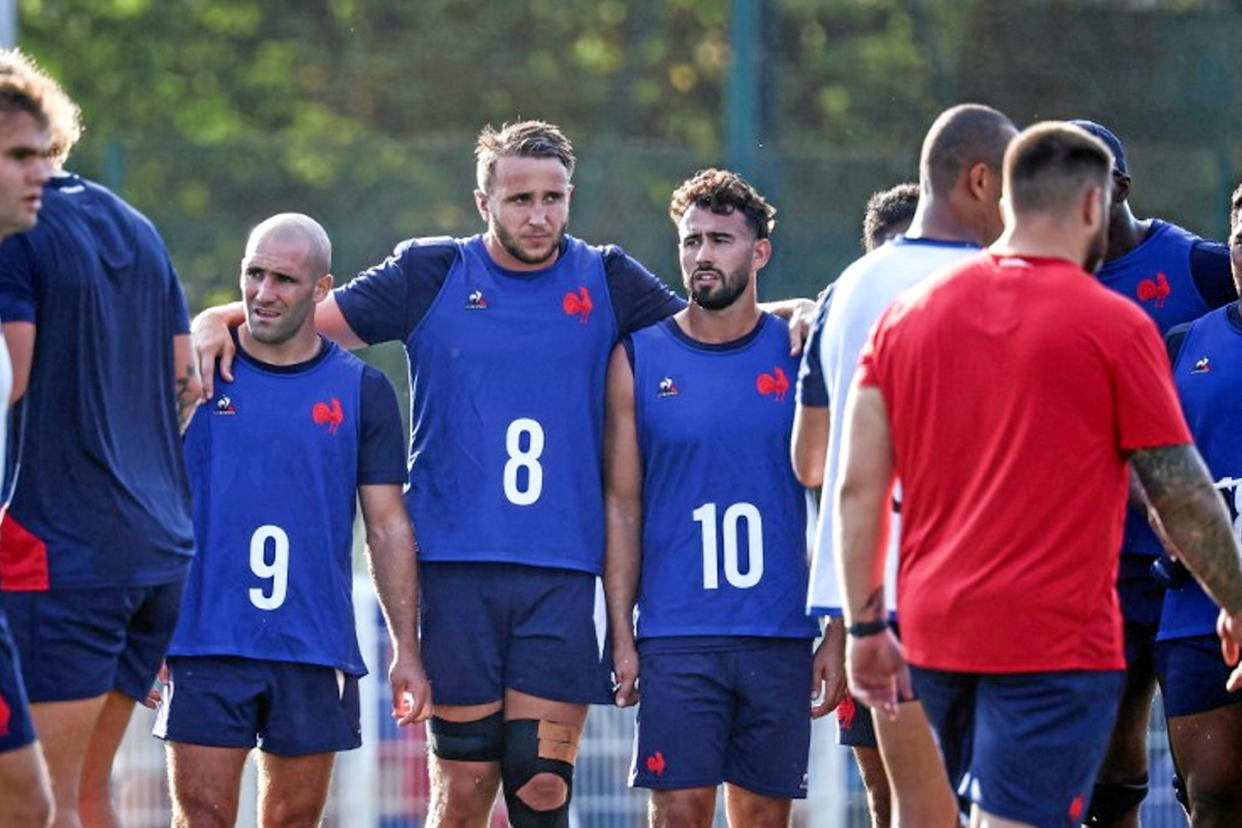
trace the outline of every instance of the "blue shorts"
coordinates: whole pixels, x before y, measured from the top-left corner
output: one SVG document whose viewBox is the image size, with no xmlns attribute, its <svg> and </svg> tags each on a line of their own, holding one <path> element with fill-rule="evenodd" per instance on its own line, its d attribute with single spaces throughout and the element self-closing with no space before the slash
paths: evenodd
<svg viewBox="0 0 1242 828">
<path fill-rule="evenodd" d="M 1166 716 L 1173 717 L 1196 714 L 1242 702 L 1242 692 L 1227 692 L 1225 685 L 1231 671 L 1222 658 L 1219 638 L 1215 635 L 1203 635 L 1157 642 L 1155 651 L 1157 672 Z"/>
<path fill-rule="evenodd" d="M 507 688 L 544 699 L 581 704 L 612 704 L 611 666 L 602 589 L 596 576 L 580 571 L 488 562 L 420 562 L 422 659 L 433 689 L 435 703 L 446 705 L 476 705 L 502 700 Z"/>
<path fill-rule="evenodd" d="M 714 786 L 724 781 L 765 796 L 790 799 L 806 797 L 810 733 L 809 694 L 813 654 L 809 639 L 741 637 L 648 638 L 639 642 L 639 701 L 631 786 L 669 790 Z"/>
<path fill-rule="evenodd" d="M 851 694 L 847 692 L 835 711 L 838 723 L 838 743 L 844 746 L 863 748 L 878 748 L 878 742 L 870 708 Z"/>
<path fill-rule="evenodd" d="M 4 613 L 0 611 L 0 753 L 18 749 L 35 741 L 36 736 L 28 708 L 27 697 L 19 663 L 19 656 L 6 623 Z"/>
<path fill-rule="evenodd" d="M 282 756 L 298 756 L 354 749 L 361 745 L 360 712 L 358 678 L 327 666 L 226 656 L 177 656 L 168 658 L 170 676 L 153 730 L 155 736 L 168 741 L 212 747 L 237 748 L 258 747 L 265 752 Z"/>
<path fill-rule="evenodd" d="M 958 786 L 958 796 L 993 815 L 1039 826 L 1077 828 L 1086 812 L 1096 775 L 1107 748 L 1124 683 L 1123 671 L 1076 671 L 999 674 L 955 673 L 911 667 L 915 688 L 940 741 L 950 779 Z"/>
<path fill-rule="evenodd" d="M 161 585 L 136 587 L 71 588 L 42 591 L 0 592 L 0 603 L 7 614 L 15 642 L 21 657 L 21 667 L 30 703 L 66 701 L 91 698 L 116 690 L 138 701 L 146 699 L 167 650 L 179 615 L 183 580 Z"/>
<path fill-rule="evenodd" d="M 1128 669 L 1141 668 L 1150 672 L 1153 668 L 1155 639 L 1159 628 L 1165 588 L 1151 575 L 1152 556 L 1123 554 L 1120 563 L 1117 585 L 1123 620 L 1125 656 Z"/>
</svg>

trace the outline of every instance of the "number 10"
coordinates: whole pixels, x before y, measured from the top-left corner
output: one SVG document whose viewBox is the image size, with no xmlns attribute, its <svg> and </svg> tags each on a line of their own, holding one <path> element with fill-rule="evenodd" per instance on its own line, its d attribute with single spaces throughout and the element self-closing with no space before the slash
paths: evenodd
<svg viewBox="0 0 1242 828">
<path fill-rule="evenodd" d="M 762 520 L 759 510 L 752 503 L 740 502 L 730 506 L 724 511 L 722 523 L 724 571 L 726 580 L 731 586 L 742 589 L 753 587 L 759 582 L 763 574 L 763 553 Z M 692 512 L 693 519 L 702 525 L 703 583 L 705 589 L 717 589 L 719 585 L 719 549 L 716 516 L 718 506 L 714 503 L 706 503 Z M 739 524 L 742 519 L 746 521 L 748 557 L 747 570 L 743 575 L 739 567 Z"/>
</svg>

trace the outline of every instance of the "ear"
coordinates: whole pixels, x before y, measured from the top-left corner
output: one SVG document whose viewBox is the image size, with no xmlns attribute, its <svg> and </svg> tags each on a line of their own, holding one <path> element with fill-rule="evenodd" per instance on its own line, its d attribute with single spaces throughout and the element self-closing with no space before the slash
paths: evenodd
<svg viewBox="0 0 1242 828">
<path fill-rule="evenodd" d="M 1113 182 L 1112 193 L 1112 204 L 1119 204 L 1126 201 L 1130 192 L 1131 182 L 1131 177 L 1125 174 L 1118 175 L 1114 174 L 1110 174 Z"/>
<path fill-rule="evenodd" d="M 487 193 L 481 190 L 477 189 L 473 193 L 477 211 L 482 219 L 486 224 L 490 219 L 490 211 L 488 205 L 489 197 Z"/>
<path fill-rule="evenodd" d="M 565 202 L 567 205 L 571 202 L 574 190 L 574 187 L 571 183 L 566 189 Z"/>
<path fill-rule="evenodd" d="M 975 200 L 983 200 L 989 197 L 988 186 L 989 178 L 992 174 L 987 164 L 981 161 L 971 165 L 967 172 L 967 183 L 968 191 Z"/>
<path fill-rule="evenodd" d="M 331 273 L 328 273 L 319 278 L 315 284 L 312 296 L 315 303 L 321 302 L 328 296 L 332 289 L 334 283 L 334 279 Z"/>
<path fill-rule="evenodd" d="M 765 238 L 759 239 L 755 242 L 752 254 L 752 272 L 756 272 L 762 269 L 770 260 L 772 253 L 772 247 L 770 239 Z"/>
</svg>

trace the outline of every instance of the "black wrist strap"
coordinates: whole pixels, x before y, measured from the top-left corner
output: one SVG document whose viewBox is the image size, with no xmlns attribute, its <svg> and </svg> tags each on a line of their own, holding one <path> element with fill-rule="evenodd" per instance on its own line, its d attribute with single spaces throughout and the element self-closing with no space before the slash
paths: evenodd
<svg viewBox="0 0 1242 828">
<path fill-rule="evenodd" d="M 873 621 L 855 622 L 847 627 L 848 634 L 855 637 L 866 637 L 878 634 L 887 630 L 888 626 L 886 620 L 877 620 Z"/>
</svg>

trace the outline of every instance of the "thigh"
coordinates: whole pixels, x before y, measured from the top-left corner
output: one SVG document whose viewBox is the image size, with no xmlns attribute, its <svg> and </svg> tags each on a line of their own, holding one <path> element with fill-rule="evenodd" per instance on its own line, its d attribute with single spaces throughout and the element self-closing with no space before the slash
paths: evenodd
<svg viewBox="0 0 1242 828">
<path fill-rule="evenodd" d="M 138 605 L 129 619 L 124 648 L 120 654 L 112 688 L 136 701 L 144 701 L 166 654 L 179 616 L 184 580 L 135 590 Z"/>
<path fill-rule="evenodd" d="M 331 667 L 285 662 L 264 662 L 263 667 L 268 677 L 268 697 L 266 721 L 258 733 L 258 745 L 265 753 L 291 757 L 353 749 L 361 746 L 359 678 Z"/>
<path fill-rule="evenodd" d="M 507 638 L 506 610 L 508 585 L 503 577 L 496 577 L 496 564 L 426 562 L 419 565 L 421 658 L 434 690 L 435 704 L 450 706 L 475 706 L 502 701 L 504 690 L 504 661 Z"/>
<path fill-rule="evenodd" d="M 764 797 L 783 799 L 806 798 L 810 735 L 810 719 L 807 707 L 807 694 L 812 672 L 812 649 L 808 641 L 779 639 L 731 654 L 731 671 L 737 702 L 725 766 L 725 781 Z"/>
<path fill-rule="evenodd" d="M 213 656 L 180 656 L 168 658 L 169 676 L 158 710 L 153 731 L 155 736 L 170 742 L 208 747 L 248 749 L 257 745 L 257 733 L 263 727 L 267 693 L 266 682 L 255 661 L 241 658 Z"/>
<path fill-rule="evenodd" d="M 973 760 L 976 723 L 976 712 L 978 677 L 972 674 L 938 671 L 911 666 L 912 679 L 918 700 L 938 740 L 948 778 L 953 789 L 958 789 Z M 886 762 L 890 762 L 890 753 L 881 734 L 881 743 Z M 897 775 L 893 774 L 894 787 L 897 787 Z"/>
<path fill-rule="evenodd" d="M 652 651 L 644 649 L 640 654 L 640 700 L 630 784 L 637 787 L 660 789 L 713 788 L 724 780 L 725 761 L 734 714 L 732 691 L 725 680 L 727 653 L 705 652 Z M 809 676 L 800 701 L 805 715 Z"/>
<path fill-rule="evenodd" d="M 943 756 L 922 701 L 908 701 L 899 704 L 895 718 L 872 715 L 882 758 L 882 771 L 887 775 L 893 808 L 894 824 L 924 826 L 928 828 L 958 828 L 959 802 L 947 772 Z"/>
<path fill-rule="evenodd" d="M 319 824 L 329 791 L 335 753 L 323 753 L 294 756 L 281 756 L 262 751 L 259 756 L 259 813 L 261 826 L 315 826 Z"/>
<path fill-rule="evenodd" d="M 1177 768 L 1184 782 L 1188 808 L 1194 825 L 1232 825 L 1242 811 L 1242 704 L 1235 703 L 1198 713 L 1168 718 L 1170 742 Z"/>
<path fill-rule="evenodd" d="M 100 697 L 113 688 L 119 658 L 125 647 L 129 620 L 134 608 L 131 591 L 124 588 L 95 588 L 54 590 L 39 592 L 5 592 L 0 595 L 21 660 L 21 669 L 29 699 L 32 703 L 63 702 Z"/>
<path fill-rule="evenodd" d="M 0 826 L 6 825 L 5 812 L 29 815 L 41 815 L 50 809 L 50 791 L 48 778 L 39 744 L 35 742 L 0 752 L 0 802 L 6 805 L 0 812 Z M 27 822 L 17 822 L 22 825 L 34 824 Z"/>
<path fill-rule="evenodd" d="M 173 807 L 173 824 L 177 826 L 190 825 L 232 825 L 236 824 L 241 777 L 249 750 L 245 748 L 226 748 L 169 742 L 166 747 L 169 781 Z"/>
<path fill-rule="evenodd" d="M 1219 639 L 1213 634 L 1158 642 L 1156 649 L 1156 665 L 1166 718 L 1183 717 L 1206 712 L 1242 702 L 1242 692 L 1230 692 L 1225 687 L 1231 671 L 1221 657 Z"/>
<path fill-rule="evenodd" d="M 17 650 L 13 643 L 3 612 L 0 612 L 0 754 L 20 749 L 34 742 L 36 737 L 30 713 Z"/>
<path fill-rule="evenodd" d="M 582 704 L 606 704 L 612 701 L 610 674 L 611 658 L 605 645 L 607 637 L 602 589 L 598 578 L 590 573 L 569 570 L 514 566 L 510 577 L 513 600 L 504 679 L 505 687 L 538 697 Z"/>
<path fill-rule="evenodd" d="M 790 798 L 764 795 L 733 784 L 727 784 L 725 791 L 725 802 L 728 824 L 733 828 L 785 828 L 789 827 L 792 802 Z"/>
<path fill-rule="evenodd" d="M 1070 671 L 981 677 L 976 702 L 976 729 L 968 790 L 973 802 L 985 812 L 997 817 L 1044 826 L 1078 826 L 1085 813 L 1092 787 L 1107 746 L 1124 681 L 1124 673 L 1109 671 Z"/>
</svg>

